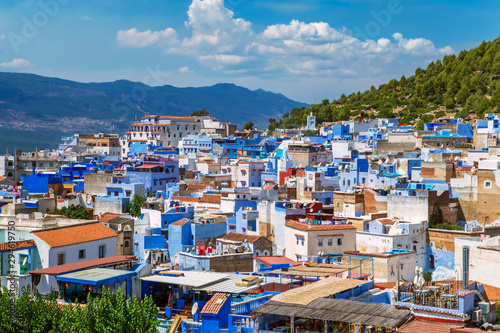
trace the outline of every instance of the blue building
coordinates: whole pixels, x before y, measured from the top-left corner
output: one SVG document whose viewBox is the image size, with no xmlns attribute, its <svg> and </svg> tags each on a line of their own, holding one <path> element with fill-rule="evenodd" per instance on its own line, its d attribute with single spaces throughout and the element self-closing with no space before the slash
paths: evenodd
<svg viewBox="0 0 500 333">
<path fill-rule="evenodd" d="M 169 254 L 172 256 L 179 252 L 185 252 L 195 247 L 197 242 L 205 242 L 210 239 L 219 237 L 226 234 L 227 223 L 226 221 L 222 222 L 216 218 L 200 218 L 196 220 L 183 219 L 170 224 L 168 227 L 168 244 Z M 215 248 L 215 241 L 213 245 Z"/>
</svg>

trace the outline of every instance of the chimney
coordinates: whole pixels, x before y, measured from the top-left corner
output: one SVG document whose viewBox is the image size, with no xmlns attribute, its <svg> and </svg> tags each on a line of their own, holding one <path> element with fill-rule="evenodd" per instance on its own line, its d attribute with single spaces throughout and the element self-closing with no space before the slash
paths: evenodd
<svg viewBox="0 0 500 333">
<path fill-rule="evenodd" d="M 465 290 L 467 290 L 469 286 L 469 246 L 463 246 L 462 250 L 463 254 L 463 264 L 462 262 L 463 269 L 462 288 Z"/>
</svg>

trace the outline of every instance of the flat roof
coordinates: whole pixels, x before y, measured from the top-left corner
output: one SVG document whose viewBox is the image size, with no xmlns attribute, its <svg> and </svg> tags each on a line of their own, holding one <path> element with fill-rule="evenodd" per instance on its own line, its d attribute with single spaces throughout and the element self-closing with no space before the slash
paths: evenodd
<svg viewBox="0 0 500 333">
<path fill-rule="evenodd" d="M 141 280 L 145 281 L 171 284 L 189 286 L 196 288 L 198 288 L 207 284 L 212 283 L 223 280 L 229 276 L 229 274 L 217 273 L 212 272 L 194 271 L 168 271 L 176 274 L 183 274 L 183 276 L 177 275 L 152 275 L 140 278 Z"/>
<path fill-rule="evenodd" d="M 48 275 L 57 276 L 57 275 L 90 268 L 102 266 L 108 266 L 131 262 L 131 261 L 137 257 L 133 255 L 121 255 L 117 256 L 114 256 L 96 259 L 94 259 L 77 262 L 61 265 L 54 266 L 47 268 L 33 271 L 29 271 L 29 274 L 36 274 L 40 275 L 44 274 Z"/>
<path fill-rule="evenodd" d="M 128 271 L 112 269 L 98 268 L 94 268 L 86 270 L 80 271 L 64 274 L 57 276 L 57 281 L 97 286 L 98 285 L 107 285 L 128 280 L 128 279 L 137 275 L 137 273 L 132 271 Z"/>
<path fill-rule="evenodd" d="M 300 265 L 293 267 L 291 267 L 286 270 L 279 269 L 266 273 L 270 274 L 274 274 L 290 276 L 292 275 L 299 276 L 325 277 L 359 268 L 359 265 L 347 265 L 325 264 L 319 264 L 311 266 L 305 265 Z"/>
<path fill-rule="evenodd" d="M 197 290 L 228 293 L 244 293 L 259 287 L 256 283 L 249 286 L 237 286 L 236 283 L 239 282 L 243 282 L 243 279 L 250 277 L 259 277 L 258 281 L 262 287 L 267 284 L 280 283 L 280 277 L 265 277 L 248 275 L 236 274 L 230 274 L 227 278 L 195 288 Z M 288 284 L 292 282 L 288 279 L 282 281 L 282 284 Z M 300 282 L 300 280 L 296 280 L 293 282 Z"/>
<path fill-rule="evenodd" d="M 332 277 L 328 277 L 305 286 L 289 290 L 277 295 L 272 298 L 275 301 L 292 304 L 306 305 L 312 302 L 312 301 L 352 289 L 369 282 L 362 280 Z"/>
</svg>

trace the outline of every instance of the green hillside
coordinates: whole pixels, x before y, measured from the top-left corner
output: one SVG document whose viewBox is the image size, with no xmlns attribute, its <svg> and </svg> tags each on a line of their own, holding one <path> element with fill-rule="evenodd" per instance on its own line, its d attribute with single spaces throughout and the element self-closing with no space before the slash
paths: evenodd
<svg viewBox="0 0 500 333">
<path fill-rule="evenodd" d="M 461 51 L 458 56 L 450 55 L 429 64 L 426 69 L 417 68 L 414 75 L 408 78 L 402 76 L 399 80 L 393 79 L 377 88 L 372 86 L 370 90 L 343 95 L 338 99 L 333 101 L 325 100 L 320 104 L 315 104 L 310 107 L 295 108 L 289 113 L 284 114 L 279 121 L 270 120 L 269 129 L 305 126 L 307 117 L 312 112 L 317 118 L 317 123 L 340 121 L 338 120 L 396 117 L 402 118 L 400 123 L 417 124 L 417 128 L 423 128 L 423 123 L 445 116 L 450 116 L 467 120 L 476 117 L 482 118 L 485 113 L 496 111 L 500 103 L 500 38 L 490 42 L 484 42 L 477 47 L 468 51 Z"/>
</svg>

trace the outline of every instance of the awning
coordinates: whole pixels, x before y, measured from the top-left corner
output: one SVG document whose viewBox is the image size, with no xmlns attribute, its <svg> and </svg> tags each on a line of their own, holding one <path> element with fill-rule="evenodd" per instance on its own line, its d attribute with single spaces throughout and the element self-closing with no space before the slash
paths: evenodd
<svg viewBox="0 0 500 333">
<path fill-rule="evenodd" d="M 62 274 L 95 267 L 113 266 L 123 264 L 129 263 L 137 257 L 131 255 L 122 255 L 118 256 L 114 256 L 97 259 L 88 260 L 77 262 L 61 265 L 54 266 L 47 268 L 33 271 L 29 271 L 29 274 L 34 275 L 43 275 L 43 274 L 55 276 Z"/>
<path fill-rule="evenodd" d="M 125 281 L 137 275 L 137 273 L 133 271 L 127 271 L 111 269 L 96 268 L 86 270 L 69 273 L 57 276 L 57 281 L 97 286 L 100 285 L 107 285 L 119 282 Z"/>
<path fill-rule="evenodd" d="M 229 276 L 229 274 L 215 273 L 211 272 L 193 271 L 170 271 L 171 275 L 152 275 L 140 278 L 141 280 L 145 281 L 178 285 L 194 287 L 197 288 L 207 284 L 223 280 Z"/>
<path fill-rule="evenodd" d="M 143 164 L 145 165 L 137 166 L 136 169 L 150 169 L 158 167 L 160 167 L 160 165 L 155 165 L 147 164 Z"/>
</svg>

